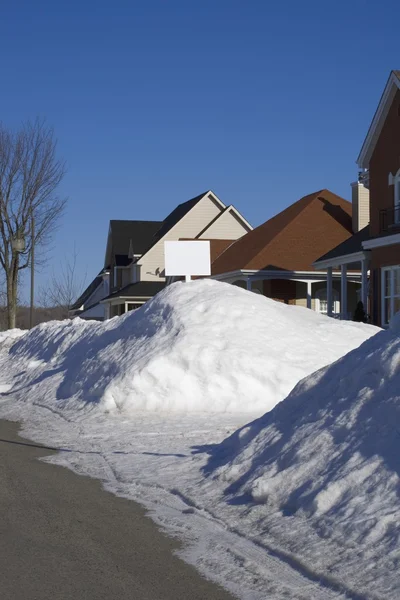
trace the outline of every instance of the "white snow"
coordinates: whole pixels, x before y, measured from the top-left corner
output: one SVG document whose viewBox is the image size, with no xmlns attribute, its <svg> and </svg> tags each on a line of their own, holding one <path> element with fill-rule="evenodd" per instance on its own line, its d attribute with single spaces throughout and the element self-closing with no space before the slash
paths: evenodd
<svg viewBox="0 0 400 600">
<path fill-rule="evenodd" d="M 54 390 L 59 406 L 62 401 L 71 408 L 96 403 L 101 410 L 129 413 L 140 410 L 174 412 L 179 411 L 212 412 L 266 412 L 286 396 L 300 379 L 336 359 L 357 346 L 376 331 L 374 327 L 348 322 L 338 322 L 301 307 L 291 307 L 227 284 L 208 280 L 170 286 L 139 310 L 103 323 L 79 320 L 45 323 L 35 328 L 11 349 L 11 359 L 30 365 L 31 372 L 23 377 L 31 387 L 30 393 L 46 402 L 49 389 L 49 403 L 54 404 Z M 45 373 L 46 377 L 38 377 L 38 373 Z"/>
<path fill-rule="evenodd" d="M 4 386 L 0 404 L 0 417 L 24 421 L 24 436 L 62 450 L 47 460 L 102 480 L 109 491 L 144 503 L 158 524 L 184 541 L 183 558 L 245 600 L 277 600 L 342 599 L 357 596 L 349 592 L 363 571 L 374 570 L 379 586 L 387 565 L 384 559 L 374 568 L 363 554 L 357 563 L 359 548 L 349 533 L 357 574 L 347 568 L 346 527 L 329 520 L 330 510 L 340 515 L 338 505 L 354 486 L 361 490 L 376 473 L 380 455 L 366 462 L 361 447 L 356 447 L 340 481 L 320 473 L 322 461 L 335 461 L 328 448 L 336 448 L 330 429 L 307 428 L 314 442 L 311 451 L 296 428 L 299 444 L 277 459 L 270 482 L 265 475 L 271 450 L 290 443 L 290 424 L 268 426 L 267 416 L 245 426 L 280 402 L 301 378 L 343 356 L 379 331 L 374 327 L 329 319 L 306 309 L 282 305 L 239 288 L 206 280 L 170 286 L 140 310 L 102 324 L 78 320 L 40 325 L 9 347 L 0 347 L 0 385 Z M 303 395 L 303 405 L 296 400 L 291 410 L 285 400 L 270 415 L 283 414 L 296 425 L 298 419 L 319 423 L 314 392 L 325 371 L 318 371 L 293 391 L 292 398 Z M 363 413 L 349 408 L 343 427 L 355 431 Z M 326 488 L 310 485 L 314 496 L 307 504 L 306 472 L 312 483 L 315 474 Z M 389 509 L 375 530 L 375 539 L 379 539 L 379 529 L 394 527 Z M 284 510 L 280 485 L 293 491 Z M 387 486 L 390 498 L 382 500 L 388 510 L 394 487 Z M 347 387 L 338 380 L 338 389 L 332 384 L 332 395 Z M 364 597 L 377 598 L 372 584 Z M 333 549 L 336 555 L 320 557 Z M 330 406 L 333 421 L 337 412 Z M 274 476 L 282 483 L 273 486 Z M 380 552 L 372 550 L 374 561 Z M 387 334 L 378 334 L 370 343 Z"/>
<path fill-rule="evenodd" d="M 313 565 L 316 571 L 346 583 L 348 589 L 368 598 L 399 598 L 400 589 L 400 321 L 398 317 L 392 321 L 391 330 L 380 333 L 340 360 L 301 381 L 289 396 L 272 411 L 235 433 L 214 450 L 206 468 L 207 476 L 212 479 L 214 502 L 216 481 L 222 486 L 218 502 L 225 505 L 247 499 L 236 518 L 240 516 L 240 529 L 247 528 L 258 538 L 274 537 L 284 549 L 298 560 Z M 206 481 L 200 493 L 204 494 L 212 485 Z"/>
</svg>

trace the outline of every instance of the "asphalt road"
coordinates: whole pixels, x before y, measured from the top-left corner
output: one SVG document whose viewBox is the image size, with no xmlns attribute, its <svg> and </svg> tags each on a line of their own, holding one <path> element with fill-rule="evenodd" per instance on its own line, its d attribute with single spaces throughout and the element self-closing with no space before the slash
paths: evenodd
<svg viewBox="0 0 400 600">
<path fill-rule="evenodd" d="M 179 547 L 178 543 L 161 534 L 154 523 L 145 516 L 145 511 L 136 503 L 116 497 L 102 490 L 99 482 L 85 477 L 81 477 L 64 468 L 44 463 L 35 459 L 52 454 L 49 450 L 18 437 L 18 425 L 0 420 L 0 600 L 230 600 L 233 596 L 206 580 L 193 568 L 174 556 L 173 550 Z"/>
</svg>

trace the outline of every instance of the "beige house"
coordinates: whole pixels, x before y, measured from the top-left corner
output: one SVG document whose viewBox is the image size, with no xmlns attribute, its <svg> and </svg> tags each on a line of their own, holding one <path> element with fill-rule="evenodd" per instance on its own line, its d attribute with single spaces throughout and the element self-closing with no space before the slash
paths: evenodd
<svg viewBox="0 0 400 600">
<path fill-rule="evenodd" d="M 164 242 L 182 239 L 211 240 L 213 248 L 222 248 L 251 231 L 252 227 L 234 206 L 225 204 L 210 190 L 177 206 L 162 222 L 148 221 L 111 221 L 108 233 L 104 266 L 101 272 L 85 291 L 72 308 L 75 314 L 83 318 L 107 319 L 138 308 L 162 289 L 166 284 L 164 257 Z"/>
</svg>

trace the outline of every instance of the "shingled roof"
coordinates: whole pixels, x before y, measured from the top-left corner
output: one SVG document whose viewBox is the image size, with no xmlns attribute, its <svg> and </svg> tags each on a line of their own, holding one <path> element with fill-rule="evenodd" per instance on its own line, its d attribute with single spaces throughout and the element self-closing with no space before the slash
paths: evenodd
<svg viewBox="0 0 400 600">
<path fill-rule="evenodd" d="M 115 255 L 128 255 L 129 250 L 130 240 L 133 240 L 133 250 L 135 254 L 143 254 L 146 249 L 161 226 L 163 222 L 155 221 L 118 220 L 111 220 L 110 223 L 113 245 L 113 250 Z"/>
<path fill-rule="evenodd" d="M 325 254 L 317 259 L 315 262 L 315 267 L 318 268 L 318 264 L 328 260 L 336 259 L 336 258 L 357 253 L 363 251 L 362 243 L 369 239 L 370 239 L 370 226 L 368 225 Z"/>
<path fill-rule="evenodd" d="M 305 196 L 278 214 L 233 243 L 213 262 L 211 274 L 215 275 L 240 270 L 269 270 L 312 271 L 314 261 L 352 235 L 352 204 L 326 189 Z"/>
<path fill-rule="evenodd" d="M 111 299 L 115 298 L 134 299 L 146 299 L 150 298 L 154 296 L 165 287 L 166 283 L 163 281 L 142 281 L 138 282 L 129 284 L 119 290 L 112 293 L 103 299 L 102 301 Z"/>
</svg>

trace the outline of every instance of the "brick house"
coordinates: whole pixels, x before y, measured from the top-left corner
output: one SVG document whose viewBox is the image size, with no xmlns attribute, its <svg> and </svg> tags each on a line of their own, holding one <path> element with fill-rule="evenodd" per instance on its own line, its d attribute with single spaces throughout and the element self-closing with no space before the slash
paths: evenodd
<svg viewBox="0 0 400 600">
<path fill-rule="evenodd" d="M 372 322 L 383 327 L 387 326 L 391 317 L 400 310 L 400 71 L 392 71 L 390 75 L 357 160 L 360 170 L 360 179 L 369 189 L 370 225 L 350 240 L 347 247 L 341 245 L 314 263 L 315 269 L 338 267 L 344 270 L 356 261 L 362 264 L 362 299 L 370 315 Z M 328 269 L 328 282 L 331 276 Z"/>
<path fill-rule="evenodd" d="M 344 315 L 340 300 L 340 291 L 343 286 L 343 275 L 340 271 L 332 270 L 331 288 L 330 292 L 331 304 L 328 308 L 326 272 L 323 268 L 319 272 L 314 269 L 313 264 L 321 255 L 352 238 L 353 230 L 353 214 L 362 213 L 357 204 L 359 197 L 354 195 L 353 204 L 327 190 L 320 190 L 302 198 L 275 216 L 234 242 L 229 244 L 226 249 L 216 255 L 212 263 L 212 278 L 234 284 L 269 297 L 281 302 L 310 308 L 322 313 L 333 313 L 344 318 L 351 318 L 358 300 L 361 281 L 361 272 L 359 268 L 346 271 L 345 282 L 347 298 Z"/>
</svg>

